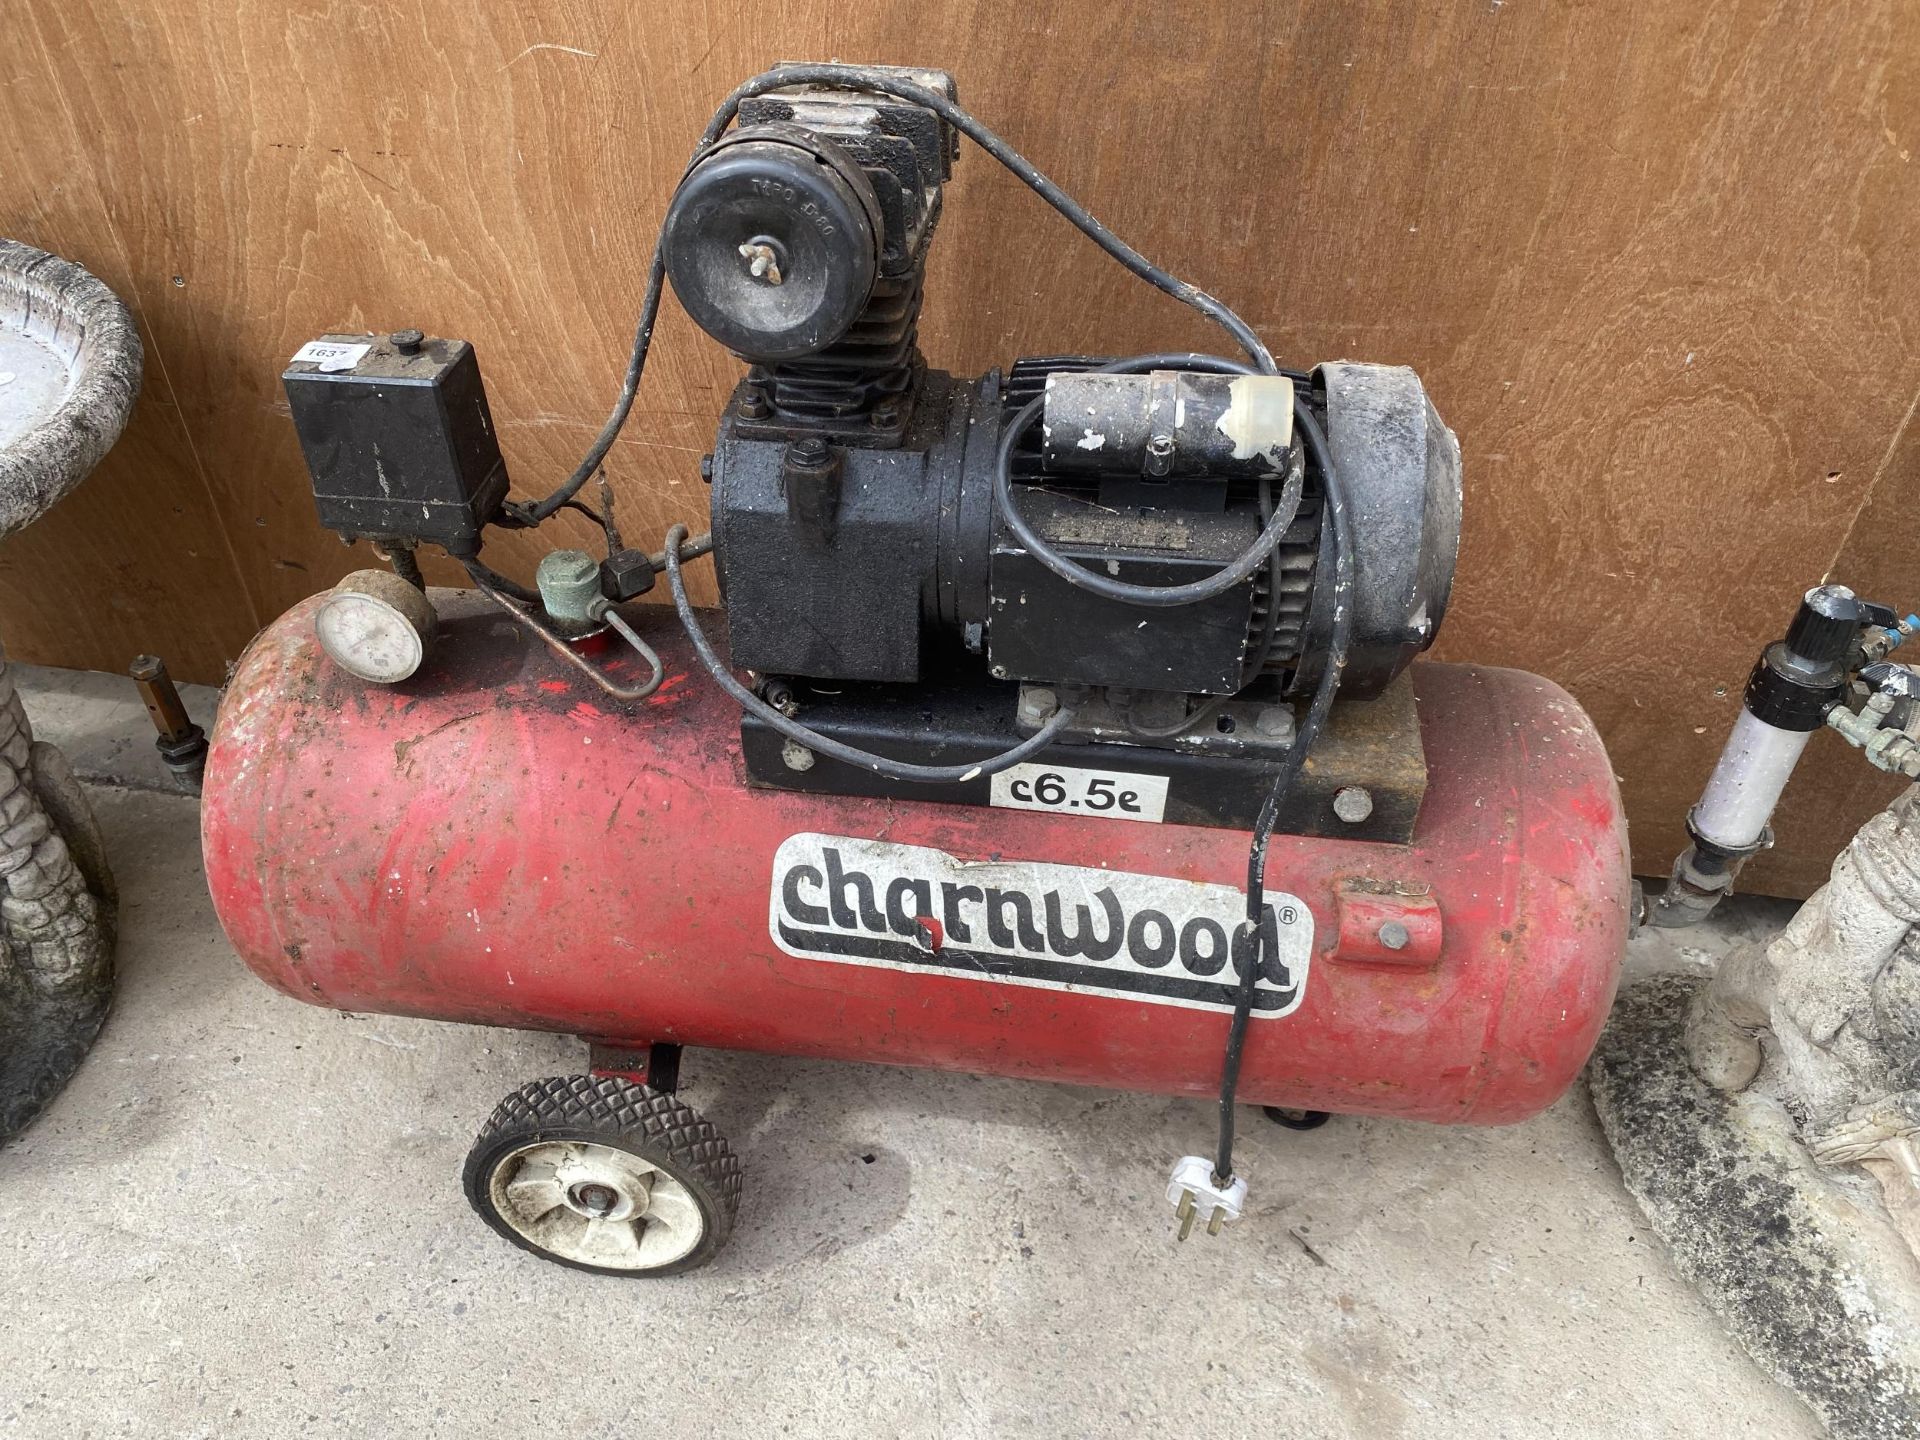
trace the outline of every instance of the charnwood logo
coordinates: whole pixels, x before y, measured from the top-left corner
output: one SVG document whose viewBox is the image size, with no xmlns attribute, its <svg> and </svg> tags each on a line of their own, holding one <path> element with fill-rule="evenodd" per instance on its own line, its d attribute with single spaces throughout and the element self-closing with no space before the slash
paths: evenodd
<svg viewBox="0 0 1920 1440">
<path fill-rule="evenodd" d="M 1107 870 L 1019 861 L 965 862 L 934 848 L 809 833 L 789 837 L 776 851 L 771 887 L 770 932 L 778 947 L 790 955 L 818 960 L 940 973 L 1001 983 L 1123 995 L 1136 1000 L 1194 1008 L 1232 1009 L 1240 979 L 1232 939 L 1244 917 L 1244 897 L 1236 887 Z M 1253 1016 L 1273 1019 L 1296 1009 L 1304 989 L 1314 929 L 1311 913 L 1293 896 L 1270 893 L 1263 919 L 1265 960 L 1255 993 Z"/>
</svg>

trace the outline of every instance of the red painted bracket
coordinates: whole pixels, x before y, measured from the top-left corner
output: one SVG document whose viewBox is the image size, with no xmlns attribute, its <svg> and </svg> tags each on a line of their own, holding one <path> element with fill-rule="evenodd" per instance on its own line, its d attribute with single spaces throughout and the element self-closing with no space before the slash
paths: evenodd
<svg viewBox="0 0 1920 1440">
<path fill-rule="evenodd" d="M 1438 964 L 1445 935 L 1440 908 L 1429 887 L 1352 878 L 1342 881 L 1336 891 L 1337 942 L 1332 958 L 1345 962 L 1427 969 Z"/>
</svg>

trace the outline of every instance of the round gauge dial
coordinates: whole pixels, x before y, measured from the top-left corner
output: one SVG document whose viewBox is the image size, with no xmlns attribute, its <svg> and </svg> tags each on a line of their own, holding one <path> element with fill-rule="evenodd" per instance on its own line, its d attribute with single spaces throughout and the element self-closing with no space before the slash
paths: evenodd
<svg viewBox="0 0 1920 1440">
<path fill-rule="evenodd" d="M 315 615 L 316 634 L 323 649 L 334 662 L 360 679 L 382 684 L 393 684 L 408 678 L 418 671 L 430 647 L 435 618 L 431 605 L 419 590 L 389 572 L 368 570 L 349 575 L 324 599 Z"/>
</svg>

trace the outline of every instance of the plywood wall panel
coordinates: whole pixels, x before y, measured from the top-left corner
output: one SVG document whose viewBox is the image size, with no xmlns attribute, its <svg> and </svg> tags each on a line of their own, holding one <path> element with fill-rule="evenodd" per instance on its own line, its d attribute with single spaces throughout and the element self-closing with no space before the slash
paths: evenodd
<svg viewBox="0 0 1920 1440">
<path fill-rule="evenodd" d="M 951 67 L 965 99 L 1132 242 L 1238 307 L 1291 359 L 1350 357 L 1416 364 L 1464 442 L 1469 487 L 1461 573 L 1442 653 L 1538 669 L 1574 689 L 1606 731 L 1629 802 L 1642 869 L 1663 866 L 1734 707 L 1744 671 L 1804 586 L 1856 564 L 1895 593 L 1916 525 L 1894 490 L 1920 460 L 1894 442 L 1920 388 L 1920 199 L 1910 152 L 1920 140 L 1920 33 L 1906 0 L 1617 6 L 1435 0 L 1252 4 L 728 3 L 374 4 L 337 0 L 17 0 L 0 20 L 0 158 L 0 227 L 96 263 L 140 313 L 164 378 L 110 466 L 51 522 L 0 547 L 0 635 L 31 657 L 100 666 L 158 647 L 188 674 L 214 679 L 260 619 L 366 560 L 316 530 L 276 375 L 299 342 L 328 329 L 416 325 L 477 343 L 512 471 L 527 494 L 562 478 L 601 421 L 620 372 L 654 231 L 695 134 L 731 84 L 779 58 L 830 55 Z M 1123 275 L 978 153 L 964 153 L 935 255 L 922 343 L 935 363 L 973 371 L 1025 352 L 1219 346 L 1199 320 Z M 738 369 L 668 304 L 645 390 L 611 466 L 630 534 L 705 513 L 695 465 Z M 1755 876 L 1773 889 L 1804 889 L 1881 788 L 1824 745 Z M 510 536 L 496 563 L 525 572 L 538 548 Z"/>
<path fill-rule="evenodd" d="M 32 528 L 0 541 L 0 638 L 17 657 L 110 670 L 122 669 L 148 642 L 164 643 L 174 663 L 193 676 L 223 677 L 227 660 L 261 620 L 224 536 L 224 523 L 206 486 L 170 375 L 156 348 L 150 318 L 139 303 L 120 225 L 99 184 L 95 166 L 102 148 L 73 122 L 73 79 L 20 13 L 0 15 L 0 233 L 76 259 L 129 299 L 147 351 L 144 387 L 125 435 L 91 479 Z"/>
</svg>

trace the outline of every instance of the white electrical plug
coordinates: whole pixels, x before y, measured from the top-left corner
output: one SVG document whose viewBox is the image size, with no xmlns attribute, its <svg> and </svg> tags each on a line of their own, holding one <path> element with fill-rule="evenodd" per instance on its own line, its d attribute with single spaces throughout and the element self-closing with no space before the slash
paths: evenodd
<svg viewBox="0 0 1920 1440">
<path fill-rule="evenodd" d="M 1216 1181 L 1212 1160 L 1201 1156 L 1189 1155 L 1181 1158 L 1173 1167 L 1166 1195 L 1181 1221 L 1178 1239 L 1184 1241 L 1190 1235 L 1197 1216 L 1203 1211 L 1208 1212 L 1207 1230 L 1210 1235 L 1218 1235 L 1224 1222 L 1240 1219 L 1248 1190 L 1246 1179 L 1237 1176 L 1222 1188 Z"/>
</svg>

